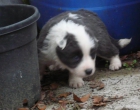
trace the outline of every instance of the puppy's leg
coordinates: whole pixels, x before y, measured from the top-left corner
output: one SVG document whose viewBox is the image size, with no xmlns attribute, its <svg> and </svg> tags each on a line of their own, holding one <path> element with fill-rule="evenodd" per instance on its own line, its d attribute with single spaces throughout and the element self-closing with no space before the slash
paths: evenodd
<svg viewBox="0 0 140 110">
<path fill-rule="evenodd" d="M 112 70 L 118 70 L 122 65 L 121 61 L 119 57 L 119 54 L 117 54 L 113 56 L 110 58 L 110 64 L 109 69 Z M 124 38 L 126 39 L 121 39 L 117 42 L 120 48 L 122 48 L 129 44 L 131 42 L 131 38 L 129 39 L 128 39 Z M 113 49 L 112 49 L 114 53 L 118 50 L 113 47 Z M 113 42 L 113 39 L 112 40 Z"/>
<path fill-rule="evenodd" d="M 75 88 L 82 87 L 84 84 L 84 82 L 82 78 L 75 75 L 76 74 L 70 73 L 69 74 L 69 86 Z"/>
<path fill-rule="evenodd" d="M 109 68 L 111 70 L 118 70 L 122 65 L 121 61 L 119 57 L 119 55 L 114 55 L 116 56 L 112 56 L 110 59 L 110 63 Z"/>
<path fill-rule="evenodd" d="M 119 57 L 119 50 L 116 46 L 111 43 L 109 43 L 105 45 L 99 45 L 98 56 L 99 56 L 108 60 L 110 60 L 110 62 L 109 69 L 112 70 L 118 70 L 122 65 L 121 61 Z"/>
</svg>

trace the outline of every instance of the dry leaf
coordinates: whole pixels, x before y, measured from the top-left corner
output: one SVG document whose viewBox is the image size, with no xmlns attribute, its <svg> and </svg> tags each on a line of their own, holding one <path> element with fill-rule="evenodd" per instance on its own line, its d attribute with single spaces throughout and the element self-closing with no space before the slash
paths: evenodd
<svg viewBox="0 0 140 110">
<path fill-rule="evenodd" d="M 39 101 L 30 109 L 33 110 L 39 105 L 37 104 L 44 104 L 44 102 L 40 101 Z"/>
<path fill-rule="evenodd" d="M 33 110 L 36 108 L 37 104 L 36 104 L 30 109 Z"/>
<path fill-rule="evenodd" d="M 84 104 L 78 104 L 79 108 L 82 109 L 84 108 Z"/>
<path fill-rule="evenodd" d="M 68 92 L 61 94 L 57 97 L 62 98 L 66 98 L 69 94 L 70 96 L 71 92 Z"/>
<path fill-rule="evenodd" d="M 103 102 L 111 102 L 111 99 L 107 97 L 108 98 L 103 98 Z"/>
<path fill-rule="evenodd" d="M 104 88 L 105 86 L 103 82 L 100 82 L 100 83 L 97 89 L 100 90 Z"/>
<path fill-rule="evenodd" d="M 54 110 L 66 110 L 66 104 L 63 100 L 60 104 L 60 107 Z"/>
<path fill-rule="evenodd" d="M 82 95 L 81 101 L 83 102 L 87 101 L 90 97 L 90 94 L 88 94 L 83 96 Z"/>
<path fill-rule="evenodd" d="M 46 92 L 46 97 L 47 101 L 59 102 L 58 101 L 58 97 L 57 99 L 56 95 L 53 91 L 50 91 Z"/>
<path fill-rule="evenodd" d="M 90 94 L 85 95 L 80 98 L 77 96 L 77 95 L 73 94 L 73 99 L 78 102 L 84 102 L 88 100 L 90 96 Z"/>
<path fill-rule="evenodd" d="M 60 104 L 65 103 L 66 104 L 70 104 L 75 103 L 73 101 L 61 100 L 59 102 Z"/>
<path fill-rule="evenodd" d="M 95 88 L 98 87 L 98 82 L 96 81 L 91 81 L 90 86 L 91 88 Z"/>
<path fill-rule="evenodd" d="M 73 97 L 74 101 L 81 102 L 81 100 L 77 95 L 73 94 Z"/>
<path fill-rule="evenodd" d="M 103 102 L 103 96 L 93 96 L 93 102 L 94 104 L 92 105 L 97 106 L 105 106 L 107 104 Z"/>
<path fill-rule="evenodd" d="M 89 87 L 94 89 L 98 87 L 97 85 L 89 85 L 91 86 Z"/>
<path fill-rule="evenodd" d="M 23 104 L 27 104 L 28 102 L 27 98 L 26 100 L 25 98 L 23 101 Z"/>
<path fill-rule="evenodd" d="M 27 108 L 28 104 L 28 100 L 26 98 L 25 100 L 24 98 L 23 103 L 24 108 L 26 106 Z"/>
<path fill-rule="evenodd" d="M 103 101 L 103 97 L 101 96 L 93 96 L 93 102 L 94 104 L 98 104 Z"/>
<path fill-rule="evenodd" d="M 56 83 L 52 83 L 50 86 L 51 91 L 52 90 L 55 90 L 60 86 Z"/>
<path fill-rule="evenodd" d="M 18 108 L 18 110 L 29 110 L 29 108 Z"/>
<path fill-rule="evenodd" d="M 107 106 L 105 105 L 107 104 L 102 102 L 98 104 L 92 104 L 95 106 Z"/>
<path fill-rule="evenodd" d="M 108 97 L 104 98 L 103 96 L 93 96 L 93 102 L 94 104 L 93 105 L 98 107 L 101 106 L 106 106 L 107 102 L 111 102 L 118 99 L 122 99 L 124 97 L 122 96 L 118 97 L 117 95 L 112 97 Z"/>
<path fill-rule="evenodd" d="M 97 85 L 98 81 L 93 80 L 89 82 L 91 83 L 88 85 Z"/>
<path fill-rule="evenodd" d="M 104 88 L 105 86 L 103 82 L 99 81 L 92 81 L 90 85 L 90 88 L 94 88 L 92 89 L 97 88 L 97 90 L 100 90 Z"/>
<path fill-rule="evenodd" d="M 41 91 L 41 95 L 40 100 L 43 100 L 44 99 L 46 95 L 45 91 Z"/>
<path fill-rule="evenodd" d="M 41 110 L 45 110 L 47 106 L 43 103 L 38 103 L 37 106 L 38 109 Z"/>
</svg>

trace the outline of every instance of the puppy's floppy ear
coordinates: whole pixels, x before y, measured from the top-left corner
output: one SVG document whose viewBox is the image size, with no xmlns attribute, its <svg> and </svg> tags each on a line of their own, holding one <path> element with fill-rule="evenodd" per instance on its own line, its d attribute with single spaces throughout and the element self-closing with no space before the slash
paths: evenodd
<svg viewBox="0 0 140 110">
<path fill-rule="evenodd" d="M 67 42 L 67 39 L 63 38 L 65 39 L 57 39 L 56 42 L 59 47 L 63 50 L 66 46 Z"/>
</svg>

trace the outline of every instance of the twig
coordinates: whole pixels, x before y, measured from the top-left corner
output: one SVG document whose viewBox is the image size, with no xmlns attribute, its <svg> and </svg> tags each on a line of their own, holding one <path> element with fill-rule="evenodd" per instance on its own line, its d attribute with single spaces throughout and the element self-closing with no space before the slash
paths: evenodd
<svg viewBox="0 0 140 110">
<path fill-rule="evenodd" d="M 111 85 L 114 85 L 120 82 L 123 78 L 113 84 Z"/>
</svg>

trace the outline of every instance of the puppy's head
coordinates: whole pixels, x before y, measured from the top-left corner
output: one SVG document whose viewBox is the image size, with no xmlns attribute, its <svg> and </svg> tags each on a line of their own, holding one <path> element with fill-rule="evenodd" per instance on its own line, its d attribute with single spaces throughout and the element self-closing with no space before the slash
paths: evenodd
<svg viewBox="0 0 140 110">
<path fill-rule="evenodd" d="M 95 72 L 95 63 L 96 55 L 97 45 L 97 41 L 93 36 L 91 37 L 86 31 L 84 26 L 75 24 L 76 23 L 70 22 L 71 23 L 65 22 L 67 23 L 65 29 L 64 29 L 59 32 L 65 33 L 63 39 L 59 40 L 57 40 L 56 53 L 57 56 L 62 67 L 63 64 L 64 68 L 67 68 L 72 74 L 76 74 L 75 75 L 83 78 L 91 75 Z M 63 31 L 65 32 L 62 32 Z"/>
</svg>

